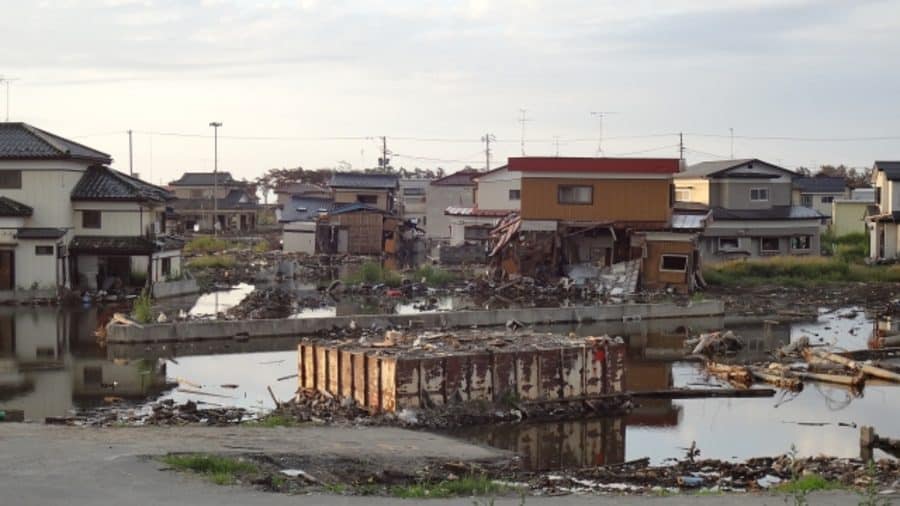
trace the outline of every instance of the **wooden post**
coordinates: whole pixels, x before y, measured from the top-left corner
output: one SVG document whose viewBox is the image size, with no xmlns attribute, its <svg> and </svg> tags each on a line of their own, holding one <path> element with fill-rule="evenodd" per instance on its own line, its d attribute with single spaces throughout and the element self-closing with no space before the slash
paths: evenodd
<svg viewBox="0 0 900 506">
<path fill-rule="evenodd" d="M 870 426 L 862 426 L 860 429 L 860 459 L 865 462 L 869 462 L 873 460 L 873 448 L 875 441 L 875 435 L 874 428 Z"/>
</svg>

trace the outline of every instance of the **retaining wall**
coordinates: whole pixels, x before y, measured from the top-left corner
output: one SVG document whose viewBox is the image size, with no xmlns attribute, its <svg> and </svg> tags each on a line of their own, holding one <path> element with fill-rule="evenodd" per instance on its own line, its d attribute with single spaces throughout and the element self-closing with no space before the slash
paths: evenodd
<svg viewBox="0 0 900 506">
<path fill-rule="evenodd" d="M 404 315 L 361 315 L 334 317 L 254 320 L 216 320 L 130 326 L 114 324 L 108 328 L 107 341 L 111 343 L 176 342 L 239 337 L 268 337 L 309 335 L 338 328 L 346 328 L 352 322 L 361 327 L 392 325 L 402 327 L 485 327 L 503 325 L 511 319 L 526 324 L 539 324 L 572 322 L 585 323 L 595 321 L 631 321 L 664 318 L 677 318 L 724 315 L 724 303 L 720 301 L 703 301 L 684 306 L 669 303 L 659 304 L 627 304 L 550 308 L 503 309 L 490 311 L 461 311 Z"/>
<path fill-rule="evenodd" d="M 152 290 L 154 298 L 165 298 L 196 293 L 201 291 L 197 282 L 195 279 L 183 279 L 185 280 L 158 282 L 153 284 Z"/>
</svg>

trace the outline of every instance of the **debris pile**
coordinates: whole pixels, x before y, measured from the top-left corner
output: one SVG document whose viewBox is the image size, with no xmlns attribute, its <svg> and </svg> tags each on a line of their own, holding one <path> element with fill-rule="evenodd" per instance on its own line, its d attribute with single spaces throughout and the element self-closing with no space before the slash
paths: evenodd
<svg viewBox="0 0 900 506">
<path fill-rule="evenodd" d="M 296 296 L 292 291 L 277 287 L 258 289 L 250 293 L 237 305 L 228 310 L 228 316 L 238 319 L 264 319 L 285 318 L 296 312 Z"/>
<path fill-rule="evenodd" d="M 106 406 L 82 411 L 77 415 L 45 418 L 45 424 L 77 426 L 101 426 L 122 425 L 139 426 L 143 425 L 174 426 L 197 424 L 220 426 L 236 424 L 257 419 L 255 415 L 245 409 L 236 407 L 200 407 L 197 402 L 189 401 L 179 405 L 173 399 L 165 399 L 140 409 L 125 405 Z"/>
</svg>

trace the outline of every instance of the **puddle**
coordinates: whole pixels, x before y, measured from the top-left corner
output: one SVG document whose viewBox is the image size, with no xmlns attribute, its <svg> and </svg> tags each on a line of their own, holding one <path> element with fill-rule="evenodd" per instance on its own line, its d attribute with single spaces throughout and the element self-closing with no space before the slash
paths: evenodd
<svg viewBox="0 0 900 506">
<path fill-rule="evenodd" d="M 102 316 L 97 308 L 62 311 L 52 308 L 0 308 L 0 408 L 24 409 L 29 419 L 68 415 L 73 410 L 104 403 L 107 397 L 120 397 L 138 404 L 162 397 L 257 409 L 272 408 L 268 387 L 281 399 L 288 399 L 296 389 L 296 378 L 281 379 L 296 374 L 296 346 L 302 337 L 153 345 L 98 347 L 93 332 Z M 886 435 L 900 435 L 897 408 L 900 404 L 900 387 L 870 384 L 861 395 L 842 388 L 809 384 L 802 393 L 751 399 L 646 400 L 626 417 L 509 426 L 480 427 L 454 432 L 459 437 L 519 452 L 528 466 L 539 469 L 612 463 L 648 456 L 656 463 L 678 455 L 695 440 L 702 457 L 729 459 L 785 453 L 794 445 L 801 455 L 829 454 L 849 458 L 858 454 L 858 428 L 842 427 L 838 423 L 870 424 Z M 725 325 L 722 317 L 543 326 L 537 332 L 625 335 L 628 344 L 627 387 L 633 390 L 653 390 L 685 386 L 696 387 L 716 385 L 696 364 L 678 360 L 685 335 L 726 326 L 748 341 L 742 357 L 765 360 L 767 351 L 806 335 L 814 343 L 829 343 L 850 349 L 864 348 L 873 324 L 865 315 L 850 308 L 833 311 L 821 310 L 818 321 L 780 325 L 758 321 Z M 192 312 L 209 314 L 237 303 L 254 287 L 242 284 L 234 289 L 183 301 Z M 160 391 L 167 379 L 184 379 L 183 390 Z M 438 299 L 437 309 L 458 309 L 453 298 Z M 303 314 L 327 314 L 332 308 L 317 308 Z"/>
</svg>

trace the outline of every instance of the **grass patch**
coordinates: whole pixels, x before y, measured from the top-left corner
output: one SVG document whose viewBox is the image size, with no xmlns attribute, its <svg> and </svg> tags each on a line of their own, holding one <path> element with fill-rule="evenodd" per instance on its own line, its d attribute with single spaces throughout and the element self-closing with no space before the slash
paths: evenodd
<svg viewBox="0 0 900 506">
<path fill-rule="evenodd" d="M 187 268 L 202 270 L 202 269 L 231 268 L 237 263 L 234 257 L 229 255 L 206 255 L 191 259 L 187 264 Z"/>
<path fill-rule="evenodd" d="M 402 279 L 400 275 L 395 271 L 383 267 L 380 263 L 370 261 L 362 264 L 357 271 L 345 277 L 342 281 L 347 284 L 383 284 L 393 287 L 400 286 Z"/>
<path fill-rule="evenodd" d="M 145 324 L 153 322 L 152 305 L 152 299 L 147 289 L 143 289 L 141 295 L 136 298 L 133 304 L 132 311 L 132 317 L 136 322 Z"/>
<path fill-rule="evenodd" d="M 265 253 L 271 250 L 270 244 L 267 241 L 263 240 L 254 244 L 252 250 L 256 253 Z"/>
<path fill-rule="evenodd" d="M 297 421 L 294 419 L 280 415 L 269 415 L 261 419 L 245 423 L 242 425 L 267 428 L 284 427 L 294 427 L 298 425 Z"/>
<path fill-rule="evenodd" d="M 430 265 L 424 265 L 415 270 L 410 276 L 412 280 L 419 282 L 423 280 L 426 285 L 433 286 L 445 286 L 455 281 L 457 277 L 455 273 Z"/>
<path fill-rule="evenodd" d="M 237 474 L 258 473 L 258 467 L 253 463 L 229 457 L 195 454 L 185 454 L 183 455 L 168 455 L 161 458 L 163 462 L 174 469 L 181 471 L 188 471 L 202 475 L 214 483 L 220 485 L 227 485 L 235 483 Z"/>
<path fill-rule="evenodd" d="M 201 236 L 193 239 L 184 246 L 183 250 L 185 254 L 207 254 L 225 251 L 233 247 L 231 243 L 223 239 L 212 236 Z"/>
<path fill-rule="evenodd" d="M 722 286 L 768 284 L 776 284 L 801 287 L 833 282 L 900 282 L 900 266 L 894 265 L 870 266 L 844 260 L 839 256 L 832 257 L 774 257 L 762 259 L 730 261 L 710 266 L 703 270 L 704 277 L 709 284 Z"/>
<path fill-rule="evenodd" d="M 467 476 L 453 481 L 446 480 L 438 482 L 416 484 L 392 487 L 389 491 L 391 496 L 406 499 L 445 498 L 467 496 L 480 496 L 506 493 L 510 491 L 509 487 L 496 483 L 491 479 L 485 476 Z"/>
<path fill-rule="evenodd" d="M 815 491 L 834 490 L 847 488 L 837 481 L 828 480 L 820 475 L 816 474 L 808 474 L 800 477 L 794 480 L 788 481 L 779 485 L 774 489 L 778 492 L 789 494 L 807 494 Z"/>
</svg>

